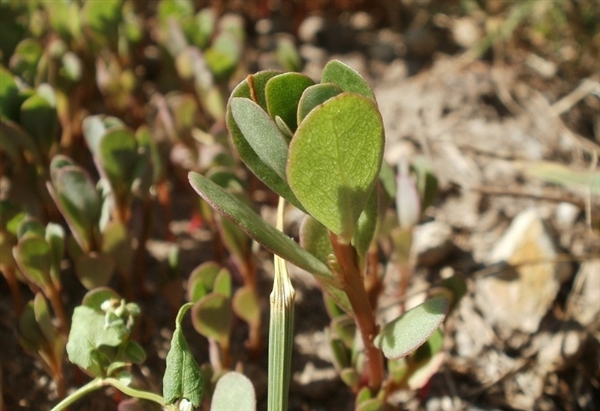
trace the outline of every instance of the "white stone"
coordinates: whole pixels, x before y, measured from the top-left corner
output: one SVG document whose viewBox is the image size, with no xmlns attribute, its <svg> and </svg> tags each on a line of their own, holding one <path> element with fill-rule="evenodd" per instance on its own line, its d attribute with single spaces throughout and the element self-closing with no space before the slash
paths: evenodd
<svg viewBox="0 0 600 411">
<path fill-rule="evenodd" d="M 570 272 L 568 265 L 556 263 L 557 251 L 552 239 L 546 229 L 538 211 L 534 209 L 528 209 L 517 215 L 506 232 L 491 252 L 487 262 L 491 265 L 505 263 L 509 266 L 494 275 L 477 279 L 475 297 L 476 303 L 489 323 L 497 327 L 499 334 L 505 338 L 515 331 L 521 331 L 525 333 L 533 333 L 538 330 L 541 319 L 545 316 L 555 299 L 561 284 L 568 279 Z"/>
<path fill-rule="evenodd" d="M 453 246 L 451 240 L 452 230 L 449 225 L 436 221 L 432 221 L 415 227 L 413 234 L 413 242 L 411 252 L 415 254 L 417 265 L 428 267 L 434 266 L 442 263 L 452 250 Z"/>
</svg>

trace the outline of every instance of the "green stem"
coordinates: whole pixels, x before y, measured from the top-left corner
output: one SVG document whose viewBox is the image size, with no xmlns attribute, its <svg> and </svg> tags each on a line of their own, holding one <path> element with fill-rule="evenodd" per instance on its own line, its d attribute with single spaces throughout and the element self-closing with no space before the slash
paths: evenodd
<svg viewBox="0 0 600 411">
<path fill-rule="evenodd" d="M 164 399 L 159 395 L 127 386 L 118 380 L 113 378 L 100 378 L 98 377 L 89 382 L 67 397 L 54 407 L 51 411 L 61 411 L 65 409 L 88 394 L 96 390 L 108 385 L 112 386 L 131 397 L 151 401 L 165 407 Z"/>
<path fill-rule="evenodd" d="M 80 388 L 65 398 L 50 411 L 60 411 L 65 409 L 88 394 L 102 387 L 103 385 L 101 378 L 96 378 L 91 381 Z"/>
<path fill-rule="evenodd" d="M 111 385 L 130 397 L 147 400 L 154 402 L 162 406 L 165 406 L 164 400 L 162 396 L 146 391 L 136 389 L 128 386 L 124 384 L 118 380 L 113 378 L 107 378 L 103 380 L 105 385 Z"/>
</svg>

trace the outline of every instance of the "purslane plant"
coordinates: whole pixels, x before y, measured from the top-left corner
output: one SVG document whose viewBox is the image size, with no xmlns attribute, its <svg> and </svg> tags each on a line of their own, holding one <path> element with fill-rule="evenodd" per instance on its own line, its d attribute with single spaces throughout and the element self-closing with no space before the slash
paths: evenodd
<svg viewBox="0 0 600 411">
<path fill-rule="evenodd" d="M 405 356 L 427 340 L 444 320 L 449 304 L 449 298 L 439 296 L 430 299 L 379 330 L 365 286 L 365 257 L 374 236 L 378 218 L 378 179 L 383 158 L 384 140 L 383 123 L 372 90 L 357 72 L 339 61 L 332 61 L 324 69 L 320 83 L 316 84 L 309 78 L 299 73 L 261 72 L 249 76 L 235 88 L 228 102 L 227 121 L 232 145 L 251 171 L 272 190 L 307 214 L 304 226 L 310 226 L 301 233 L 301 246 L 279 231 L 269 225 L 245 204 L 202 175 L 194 172 L 189 173 L 190 183 L 200 196 L 221 214 L 233 221 L 258 242 L 287 261 L 315 275 L 325 291 L 340 309 L 355 321 L 362 345 L 355 353 L 365 361 L 355 360 L 357 387 L 367 386 L 371 396 L 378 394 L 384 379 L 384 356 L 391 359 Z"/>
</svg>

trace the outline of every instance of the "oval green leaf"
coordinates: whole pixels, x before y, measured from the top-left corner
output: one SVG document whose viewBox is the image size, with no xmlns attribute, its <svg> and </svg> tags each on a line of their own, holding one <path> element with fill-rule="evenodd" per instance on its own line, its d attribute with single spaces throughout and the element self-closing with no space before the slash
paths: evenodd
<svg viewBox="0 0 600 411">
<path fill-rule="evenodd" d="M 235 372 L 228 372 L 219 379 L 216 385 L 211 404 L 210 411 L 220 411 L 237 410 L 252 411 L 256 410 L 256 397 L 254 388 L 251 381 L 242 374 Z"/>
<path fill-rule="evenodd" d="M 334 83 L 341 87 L 344 91 L 358 94 L 368 98 L 374 101 L 375 97 L 373 92 L 368 84 L 356 70 L 338 60 L 332 60 L 324 67 L 321 79 L 321 83 Z"/>
<path fill-rule="evenodd" d="M 213 339 L 219 342 L 227 341 L 231 328 L 233 315 L 232 311 L 230 298 L 216 293 L 210 293 L 195 303 L 192 309 L 192 323 L 196 331 L 207 338 Z"/>
<path fill-rule="evenodd" d="M 400 317 L 386 325 L 381 332 L 375 339 L 374 344 L 381 348 L 387 359 L 396 359 L 405 356 L 426 342 L 430 336 L 434 333 L 445 318 L 449 306 L 449 302 L 446 298 L 440 297 L 434 297 L 408 311 Z"/>
<path fill-rule="evenodd" d="M 268 166 L 278 174 L 281 179 L 285 181 L 285 166 L 287 158 L 288 145 L 286 140 L 275 123 L 259 105 L 247 98 L 231 98 L 230 103 L 231 113 L 239 129 L 250 146 L 258 156 L 262 162 Z"/>
<path fill-rule="evenodd" d="M 50 272 L 52 261 L 52 252 L 48 243 L 41 237 L 32 235 L 23 238 L 13 250 L 14 257 L 23 273 L 28 279 L 39 287 L 44 289 L 52 282 Z"/>
<path fill-rule="evenodd" d="M 288 156 L 287 175 L 289 183 L 294 193 L 308 212 L 331 231 L 340 236 L 341 240 L 349 243 L 353 233 L 355 224 L 367 201 L 378 175 L 383 156 L 384 143 L 383 122 L 378 110 L 372 101 L 356 94 L 343 93 L 327 101 L 317 108 L 313 109 L 300 125 L 290 145 Z"/>
<path fill-rule="evenodd" d="M 267 109 L 265 90 L 267 81 L 281 72 L 275 71 L 264 71 L 250 76 L 236 87 L 232 93 L 227 106 L 226 120 L 232 145 L 235 149 L 242 160 L 255 175 L 276 193 L 294 205 L 301 210 L 305 211 L 285 180 L 271 167 L 266 164 L 254 150 L 245 137 L 233 116 L 230 103 L 235 98 L 241 97 L 249 99 L 258 104 L 263 110 Z"/>
<path fill-rule="evenodd" d="M 274 119 L 279 116 L 293 133 L 296 129 L 298 124 L 297 119 L 297 114 L 298 104 L 303 93 L 308 87 L 314 85 L 314 81 L 307 76 L 299 73 L 290 72 L 278 75 L 272 78 L 267 82 L 265 90 L 269 115 Z"/>
<path fill-rule="evenodd" d="M 298 125 L 308 114 L 308 113 L 321 104 L 333 97 L 337 96 L 343 92 L 342 88 L 335 84 L 331 83 L 322 83 L 320 84 L 313 85 L 305 89 L 298 103 L 297 118 Z"/>
</svg>

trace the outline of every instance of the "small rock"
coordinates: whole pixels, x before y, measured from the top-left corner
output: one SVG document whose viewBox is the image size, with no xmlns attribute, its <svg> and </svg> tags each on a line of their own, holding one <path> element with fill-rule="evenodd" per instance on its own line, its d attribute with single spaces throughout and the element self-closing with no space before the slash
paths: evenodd
<svg viewBox="0 0 600 411">
<path fill-rule="evenodd" d="M 587 326 L 598 320 L 600 316 L 600 258 L 583 262 L 578 272 L 573 286 L 573 290 L 570 297 L 568 309 L 572 314 L 573 318 L 583 326 Z"/>
<path fill-rule="evenodd" d="M 481 278 L 476 283 L 475 299 L 478 306 L 489 323 L 496 326 L 503 337 L 507 337 L 515 331 L 530 333 L 537 331 L 541 320 L 550 308 L 562 283 L 570 277 L 570 267 L 565 264 L 558 264 L 554 262 L 558 254 L 552 239 L 546 230 L 537 210 L 530 208 L 517 215 L 508 229 L 492 251 L 487 264 L 507 264 L 508 266 L 497 274 Z"/>
<path fill-rule="evenodd" d="M 459 18 L 455 20 L 452 26 L 452 36 L 455 43 L 464 48 L 469 48 L 475 45 L 483 36 L 483 31 L 476 19 L 470 16 L 464 16 L 466 17 Z"/>
<path fill-rule="evenodd" d="M 369 30 L 373 29 L 375 25 L 375 21 L 372 15 L 364 11 L 358 11 L 351 16 L 349 23 L 351 28 L 358 31 L 362 31 Z"/>
<path fill-rule="evenodd" d="M 571 228 L 579 215 L 582 209 L 571 203 L 565 202 L 560 202 L 556 208 L 555 212 L 555 216 L 556 226 L 561 229 Z"/>
<path fill-rule="evenodd" d="M 550 336 L 546 333 L 539 333 L 536 337 L 532 345 L 540 347 L 537 357 L 538 364 L 543 368 L 545 372 L 552 372 L 559 371 L 566 366 L 572 365 L 574 358 L 580 353 L 582 346 L 582 341 L 584 337 L 582 330 L 571 329 L 567 330 L 563 330 Z"/>
<path fill-rule="evenodd" d="M 431 267 L 441 264 L 448 256 L 453 248 L 453 244 L 451 240 L 452 230 L 450 226 L 444 223 L 437 221 L 433 221 L 415 227 L 413 234 L 413 238 L 412 251 L 416 258 L 417 265 L 427 267 Z"/>
<path fill-rule="evenodd" d="M 294 383 L 303 386 L 303 392 L 310 396 L 310 398 L 317 399 L 321 399 L 328 395 L 332 394 L 339 382 L 339 376 L 337 371 L 333 367 L 317 368 L 313 362 L 309 361 L 301 372 L 294 373 L 293 378 Z"/>
<path fill-rule="evenodd" d="M 322 31 L 326 26 L 324 17 L 318 16 L 310 16 L 303 20 L 298 29 L 298 37 L 302 42 L 315 44 L 318 39 L 318 33 Z"/>
</svg>

